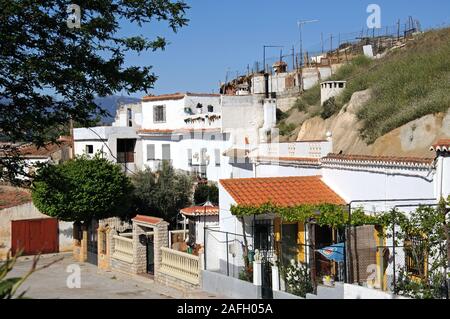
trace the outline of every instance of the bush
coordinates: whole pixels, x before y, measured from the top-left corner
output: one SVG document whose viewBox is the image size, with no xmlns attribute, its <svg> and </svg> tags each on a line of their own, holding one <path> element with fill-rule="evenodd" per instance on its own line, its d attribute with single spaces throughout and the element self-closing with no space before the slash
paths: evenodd
<svg viewBox="0 0 450 319">
<path fill-rule="evenodd" d="M 130 212 L 132 185 L 129 179 L 121 170 L 120 166 L 98 156 L 92 158 L 80 157 L 59 165 L 50 165 L 42 167 L 38 172 L 32 184 L 32 197 L 34 205 L 44 214 L 66 221 L 78 221 L 82 222 L 114 216 L 124 216 Z"/>
<path fill-rule="evenodd" d="M 306 112 L 308 106 L 302 98 L 298 98 L 294 104 L 294 108 L 298 110 L 300 112 Z"/>
<path fill-rule="evenodd" d="M 287 288 L 288 292 L 301 297 L 305 298 L 307 293 L 312 293 L 314 290 L 309 271 L 307 267 L 299 262 L 295 262 L 293 259 L 288 266 L 281 268 L 284 275 Z"/>
<path fill-rule="evenodd" d="M 338 106 L 334 97 L 331 97 L 331 98 L 324 102 L 323 109 L 323 110 L 321 113 L 321 118 L 325 120 L 331 117 L 339 111 L 340 109 Z"/>
<path fill-rule="evenodd" d="M 169 222 L 174 223 L 178 214 L 180 209 L 184 208 L 191 205 L 193 181 L 186 173 L 177 172 L 168 162 L 163 162 L 162 166 L 155 173 L 148 170 L 139 173 L 132 177 L 132 181 L 135 187 L 134 192 L 135 206 L 138 213 L 146 215 L 151 215 L 162 218 Z"/>
<path fill-rule="evenodd" d="M 287 123 L 283 121 L 278 125 L 279 133 L 282 136 L 290 136 L 296 128 L 296 125 L 291 123 L 292 124 L 285 124 Z"/>
<path fill-rule="evenodd" d="M 219 201 L 218 191 L 218 187 L 214 184 L 198 184 L 195 190 L 194 195 L 194 201 L 196 205 L 199 205 L 205 203 L 208 199 L 209 197 L 209 201 L 215 205 L 218 205 Z"/>
</svg>

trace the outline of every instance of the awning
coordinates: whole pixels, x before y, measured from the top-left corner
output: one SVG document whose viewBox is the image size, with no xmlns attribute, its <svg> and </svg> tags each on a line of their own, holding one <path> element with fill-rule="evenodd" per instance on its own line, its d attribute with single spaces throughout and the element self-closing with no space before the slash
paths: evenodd
<svg viewBox="0 0 450 319">
<path fill-rule="evenodd" d="M 336 262 L 343 262 L 344 260 L 344 243 L 340 243 L 331 246 L 316 250 L 318 252 L 322 255 L 329 260 Z"/>
</svg>

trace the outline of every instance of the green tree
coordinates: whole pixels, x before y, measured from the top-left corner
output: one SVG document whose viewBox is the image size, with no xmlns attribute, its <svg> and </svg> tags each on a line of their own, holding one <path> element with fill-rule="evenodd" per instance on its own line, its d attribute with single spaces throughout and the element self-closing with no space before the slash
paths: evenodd
<svg viewBox="0 0 450 319">
<path fill-rule="evenodd" d="M 36 207 L 44 214 L 67 221 L 77 221 L 81 222 L 113 216 L 123 216 L 129 213 L 130 195 L 132 191 L 132 185 L 129 179 L 121 170 L 119 166 L 97 156 L 92 159 L 81 157 L 59 165 L 49 165 L 40 169 L 32 185 L 32 199 Z"/>
<path fill-rule="evenodd" d="M 151 23 L 164 22 L 174 33 L 189 22 L 185 17 L 185 11 L 189 8 L 183 0 L 145 0 L 125 1 L 101 0 L 80 2 L 80 27 L 74 27 L 67 22 L 72 18 L 67 11 L 71 2 L 54 0 L 0 0 L 0 120 L 1 134 L 12 142 L 31 142 L 42 147 L 47 140 L 49 131 L 54 131 L 51 140 L 56 141 L 59 132 L 53 128 L 66 125 L 71 119 L 83 126 L 90 126 L 93 120 L 107 113 L 94 103 L 94 98 L 108 96 L 117 92 L 128 93 L 147 91 L 152 88 L 157 78 L 150 65 L 141 67 L 127 64 L 126 54 L 138 54 L 144 51 L 164 49 L 168 42 L 162 37 L 151 38 L 141 35 L 124 36 L 121 26 L 127 25 L 138 34 L 149 34 Z M 0 148 L 9 155 L 0 157 L 0 165 L 12 172 L 19 170 L 17 152 L 17 147 Z"/>
<path fill-rule="evenodd" d="M 209 201 L 215 205 L 218 205 L 219 201 L 218 189 L 217 185 L 213 184 L 198 184 L 196 188 L 195 187 L 194 197 L 194 201 L 196 205 L 199 205 L 205 203 L 209 198 Z"/>
<path fill-rule="evenodd" d="M 176 217 L 181 209 L 190 205 L 192 200 L 193 184 L 192 179 L 186 174 L 176 171 L 169 162 L 164 161 L 159 169 L 155 172 L 151 172 L 150 170 L 146 170 L 132 177 L 134 188 L 134 196 L 138 213 L 146 215 L 153 215 L 162 218 L 171 223 L 175 222 Z"/>
<path fill-rule="evenodd" d="M 155 207 L 153 201 L 153 194 L 155 190 L 156 180 L 155 174 L 148 168 L 138 172 L 131 177 L 132 182 L 134 186 L 133 197 L 134 210 L 139 214 L 148 215 L 155 211 Z"/>
</svg>

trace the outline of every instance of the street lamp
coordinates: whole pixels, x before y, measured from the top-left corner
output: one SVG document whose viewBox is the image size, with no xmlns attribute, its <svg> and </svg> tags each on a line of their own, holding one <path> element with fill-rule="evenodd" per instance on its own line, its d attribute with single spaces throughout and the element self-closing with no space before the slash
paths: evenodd
<svg viewBox="0 0 450 319">
<path fill-rule="evenodd" d="M 303 46 L 302 33 L 303 25 L 310 23 L 320 22 L 318 21 L 320 20 L 301 20 L 297 22 L 299 30 L 300 44 L 300 65 L 301 69 L 303 65 Z"/>
</svg>

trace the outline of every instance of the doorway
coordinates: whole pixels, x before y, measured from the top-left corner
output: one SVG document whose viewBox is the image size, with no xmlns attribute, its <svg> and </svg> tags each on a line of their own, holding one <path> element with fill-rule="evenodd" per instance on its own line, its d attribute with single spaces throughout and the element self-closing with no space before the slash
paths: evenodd
<svg viewBox="0 0 450 319">
<path fill-rule="evenodd" d="M 154 275 L 154 243 L 153 236 L 149 236 L 147 237 L 146 246 L 147 256 L 146 263 L 147 267 L 146 268 L 147 274 L 152 275 Z"/>
</svg>

